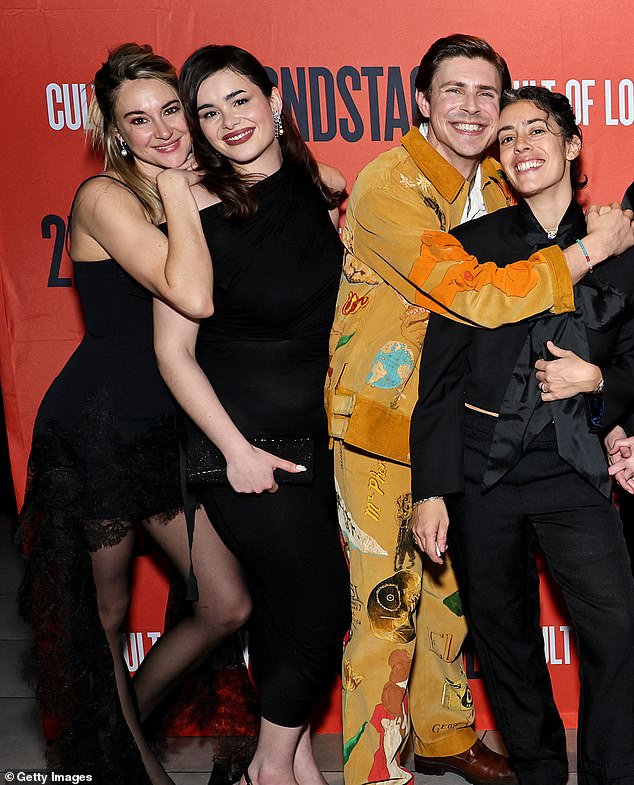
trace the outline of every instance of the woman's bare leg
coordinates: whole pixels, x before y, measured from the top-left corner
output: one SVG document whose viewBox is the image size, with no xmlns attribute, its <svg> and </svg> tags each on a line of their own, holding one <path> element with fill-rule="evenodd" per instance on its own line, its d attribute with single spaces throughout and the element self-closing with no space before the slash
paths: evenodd
<svg viewBox="0 0 634 785">
<path fill-rule="evenodd" d="M 314 757 L 311 738 L 310 724 L 306 724 L 300 736 L 297 746 L 294 759 L 294 769 L 295 777 L 299 785 L 327 785 L 327 782 L 323 776 Z"/>
<path fill-rule="evenodd" d="M 253 785 L 327 785 L 327 782 L 321 773 L 313 755 L 309 726 L 290 728 L 276 725 L 262 718 L 256 754 L 248 768 L 249 777 Z M 247 785 L 244 776 L 239 785 Z"/>
<path fill-rule="evenodd" d="M 295 755 L 303 727 L 291 728 L 276 725 L 262 718 L 256 751 L 253 759 L 248 768 L 248 774 L 253 785 L 299 785 L 294 773 L 294 763 Z M 244 776 L 240 781 L 240 785 L 248 785 Z"/>
</svg>

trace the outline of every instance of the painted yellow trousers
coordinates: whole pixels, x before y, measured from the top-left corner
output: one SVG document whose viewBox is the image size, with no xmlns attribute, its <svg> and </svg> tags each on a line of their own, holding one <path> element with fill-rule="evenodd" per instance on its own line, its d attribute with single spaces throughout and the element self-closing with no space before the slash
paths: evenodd
<svg viewBox="0 0 634 785">
<path fill-rule="evenodd" d="M 473 701 L 459 653 L 467 631 L 453 571 L 448 561 L 441 567 L 425 559 L 425 568 L 411 536 L 411 500 L 409 467 L 351 449 L 335 439 L 335 466 L 340 524 L 349 558 L 351 577 L 352 625 L 343 660 L 343 724 L 345 785 L 365 785 L 369 783 L 405 784 L 412 781 L 412 775 L 401 765 L 400 755 L 412 725 L 414 752 L 425 757 L 461 754 L 475 742 Z"/>
</svg>

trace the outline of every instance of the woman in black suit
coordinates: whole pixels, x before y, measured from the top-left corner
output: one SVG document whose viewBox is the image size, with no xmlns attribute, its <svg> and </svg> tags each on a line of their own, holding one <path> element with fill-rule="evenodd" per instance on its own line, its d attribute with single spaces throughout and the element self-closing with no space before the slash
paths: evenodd
<svg viewBox="0 0 634 785">
<path fill-rule="evenodd" d="M 419 401 L 413 417 L 411 434 L 415 539 L 434 561 L 441 561 L 448 531 L 466 613 L 500 728 L 521 785 L 557 785 L 567 778 L 567 762 L 564 729 L 553 699 L 539 623 L 539 584 L 532 545 L 539 544 L 565 597 L 576 631 L 581 683 L 578 754 L 579 784 L 634 784 L 634 586 L 618 514 L 611 503 L 611 488 L 599 435 L 634 405 L 634 255 L 630 250 L 627 261 L 613 258 L 575 287 L 576 312 L 545 316 L 494 330 L 480 330 L 432 315 L 423 354 Z M 460 227 L 454 233 L 467 252 L 508 264 L 554 242 L 564 246 L 583 237 L 583 212 L 572 196 L 579 183 L 577 163 L 582 137 L 566 97 L 530 86 L 505 95 L 499 133 L 501 160 L 509 180 L 523 198 L 519 204 Z"/>
</svg>

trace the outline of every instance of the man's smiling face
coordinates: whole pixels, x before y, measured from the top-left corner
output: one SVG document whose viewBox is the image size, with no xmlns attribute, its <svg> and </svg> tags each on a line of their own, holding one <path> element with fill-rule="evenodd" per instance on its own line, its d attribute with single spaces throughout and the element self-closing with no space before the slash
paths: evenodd
<svg viewBox="0 0 634 785">
<path fill-rule="evenodd" d="M 453 57 L 442 61 L 432 80 L 429 100 L 419 91 L 416 95 L 417 103 L 423 115 L 429 119 L 428 141 L 451 164 L 466 177 L 470 176 L 486 150 L 493 142 L 497 132 L 501 92 L 501 83 L 499 73 L 495 65 L 481 58 Z"/>
</svg>

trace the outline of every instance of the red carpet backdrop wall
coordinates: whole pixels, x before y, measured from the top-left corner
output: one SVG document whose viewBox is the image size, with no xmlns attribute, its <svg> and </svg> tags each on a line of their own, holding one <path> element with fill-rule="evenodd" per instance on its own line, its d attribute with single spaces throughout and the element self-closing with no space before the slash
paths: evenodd
<svg viewBox="0 0 634 785">
<path fill-rule="evenodd" d="M 91 78 L 111 47 L 126 41 L 148 43 L 179 66 L 192 50 L 207 43 L 233 43 L 253 51 L 271 70 L 317 158 L 341 168 L 351 185 L 361 166 L 398 141 L 410 125 L 412 75 L 425 49 L 438 37 L 459 31 L 488 39 L 507 58 L 515 84 L 538 83 L 568 94 L 584 131 L 583 165 L 590 182 L 585 201 L 619 201 L 634 175 L 634 69 L 632 56 L 634 4 L 605 0 L 587 0 L 582 5 L 558 0 L 406 0 L 392 5 L 379 0 L 268 0 L 243 0 L 236 4 L 204 0 L 1 0 L 0 50 L 2 54 L 3 157 L 5 174 L 0 192 L 0 372 L 18 503 L 22 499 L 32 424 L 43 393 L 75 347 L 83 331 L 73 286 L 72 271 L 64 246 L 70 204 L 77 185 L 101 166 L 86 150 L 83 132 Z M 545 642 L 561 709 L 569 726 L 576 724 L 576 664 L 573 635 L 554 593 L 545 585 L 543 621 Z M 157 604 L 157 577 L 153 571 L 146 585 L 142 571 L 131 626 L 128 661 L 133 669 L 160 631 L 164 599 Z M 476 677 L 473 683 L 480 727 L 491 727 L 493 720 Z M 338 719 L 333 707 L 321 729 L 336 730 Z"/>
</svg>

